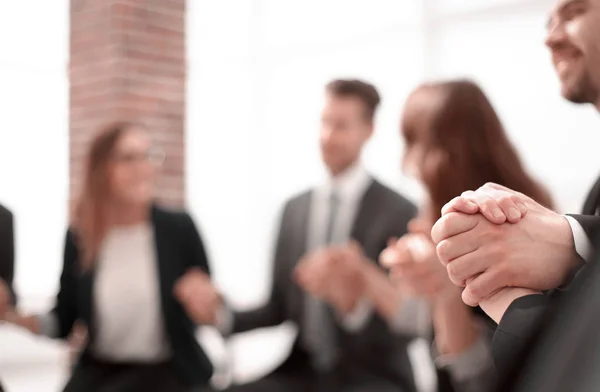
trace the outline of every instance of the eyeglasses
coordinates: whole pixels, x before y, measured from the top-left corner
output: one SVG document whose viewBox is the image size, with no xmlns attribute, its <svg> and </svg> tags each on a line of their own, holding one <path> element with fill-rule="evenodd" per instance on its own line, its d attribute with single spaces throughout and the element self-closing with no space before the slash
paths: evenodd
<svg viewBox="0 0 600 392">
<path fill-rule="evenodd" d="M 155 148 L 144 152 L 122 152 L 113 154 L 112 160 L 117 163 L 129 164 L 143 162 L 147 162 L 157 166 L 162 166 L 166 158 L 166 154 L 160 149 Z"/>
</svg>

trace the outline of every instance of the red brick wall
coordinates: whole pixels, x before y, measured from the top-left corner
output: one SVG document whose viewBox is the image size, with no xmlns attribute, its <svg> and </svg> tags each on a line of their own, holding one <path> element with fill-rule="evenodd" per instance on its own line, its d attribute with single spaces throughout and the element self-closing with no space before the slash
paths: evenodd
<svg viewBox="0 0 600 392">
<path fill-rule="evenodd" d="M 168 204 L 178 206 L 184 204 L 184 145 L 186 57 L 185 52 L 185 0 L 70 0 L 70 155 L 71 201 L 78 195 L 81 178 L 82 161 L 91 138 L 105 123 L 116 120 L 141 121 L 150 129 L 156 142 L 166 151 L 167 156 L 163 173 L 159 181 L 159 199 Z"/>
</svg>

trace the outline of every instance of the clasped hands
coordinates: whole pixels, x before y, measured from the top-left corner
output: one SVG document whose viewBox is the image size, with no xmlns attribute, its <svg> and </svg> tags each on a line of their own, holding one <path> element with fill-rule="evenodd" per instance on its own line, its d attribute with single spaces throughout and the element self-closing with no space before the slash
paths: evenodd
<svg viewBox="0 0 600 392">
<path fill-rule="evenodd" d="M 575 251 L 573 237 L 569 223 L 565 217 L 541 205 L 526 195 L 496 184 L 488 183 L 477 190 L 465 192 L 444 206 L 441 219 L 436 222 L 431 232 L 432 239 L 437 245 L 437 254 L 453 283 L 464 288 L 461 299 L 469 306 L 493 302 L 495 297 L 507 295 L 507 290 L 519 290 L 517 297 L 559 287 L 564 283 L 581 261 Z"/>
<path fill-rule="evenodd" d="M 294 271 L 294 279 L 303 290 L 319 298 L 333 306 L 342 314 L 346 314 L 352 311 L 363 294 L 365 286 L 365 276 L 368 263 L 359 245 L 355 242 L 351 242 L 347 245 L 323 248 L 306 254 L 299 262 Z"/>
</svg>

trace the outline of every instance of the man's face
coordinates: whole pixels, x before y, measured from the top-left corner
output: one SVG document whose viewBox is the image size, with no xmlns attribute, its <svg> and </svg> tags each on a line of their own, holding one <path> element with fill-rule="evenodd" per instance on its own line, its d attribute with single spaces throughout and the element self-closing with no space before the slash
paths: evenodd
<svg viewBox="0 0 600 392">
<path fill-rule="evenodd" d="M 575 103 L 594 103 L 600 110 L 600 47 L 600 0 L 558 0 L 550 16 L 546 44 L 551 51 L 553 63 L 560 79 L 562 95 L 567 99 Z"/>
<path fill-rule="evenodd" d="M 358 160 L 363 146 L 370 136 L 373 128 L 371 121 L 367 118 L 365 104 L 358 97 L 344 97 L 327 94 L 321 118 L 320 143 L 322 156 L 325 164 L 332 174 L 338 174 Z"/>
</svg>

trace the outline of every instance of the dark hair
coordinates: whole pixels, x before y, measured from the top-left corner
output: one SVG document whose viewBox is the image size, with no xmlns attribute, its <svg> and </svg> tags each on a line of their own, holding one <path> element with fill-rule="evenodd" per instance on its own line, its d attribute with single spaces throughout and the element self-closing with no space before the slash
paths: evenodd
<svg viewBox="0 0 600 392">
<path fill-rule="evenodd" d="M 110 199 L 109 178 L 109 166 L 115 146 L 122 136 L 130 130 L 143 127 L 133 123 L 119 122 L 108 125 L 98 133 L 90 145 L 85 168 L 83 185 L 73 218 L 73 227 L 77 235 L 78 244 L 82 251 L 82 263 L 85 270 L 91 268 L 100 246 L 109 228 L 108 215 L 108 204 Z"/>
<path fill-rule="evenodd" d="M 373 122 L 375 114 L 381 100 L 380 96 L 377 90 L 373 85 L 363 81 L 355 79 L 337 79 L 330 82 L 326 85 L 326 91 L 333 95 L 341 97 L 354 97 L 360 99 L 363 103 L 365 107 L 365 117 L 369 122 Z"/>
<path fill-rule="evenodd" d="M 552 208 L 552 201 L 549 193 L 526 172 L 514 147 L 509 140 L 499 118 L 485 94 L 473 81 L 459 80 L 420 85 L 409 97 L 405 106 L 401 128 L 408 150 L 414 143 L 422 143 L 424 154 L 421 164 L 422 180 L 429 193 L 434 214 L 439 214 L 443 205 L 466 190 L 474 190 L 488 182 L 494 182 L 525 194 L 548 208 Z"/>
</svg>

